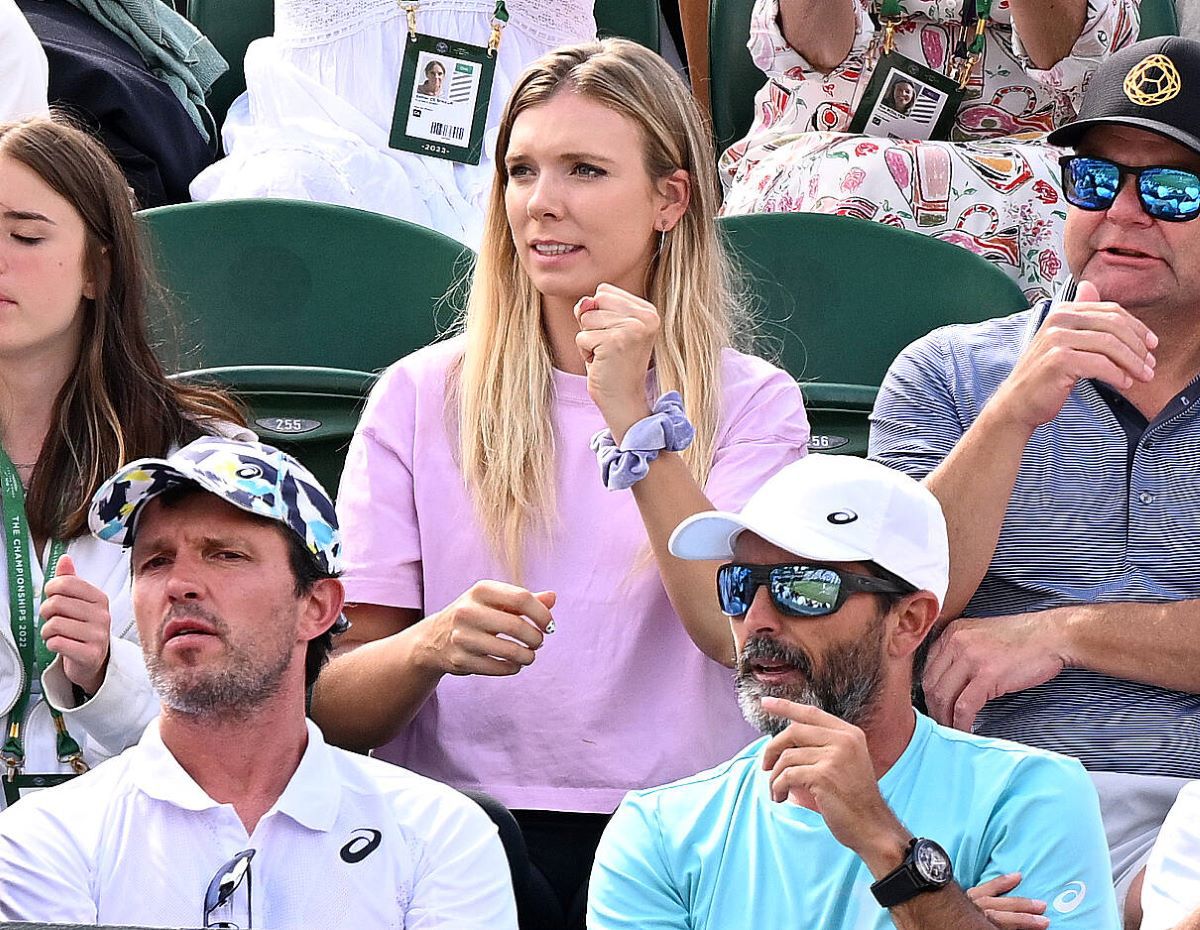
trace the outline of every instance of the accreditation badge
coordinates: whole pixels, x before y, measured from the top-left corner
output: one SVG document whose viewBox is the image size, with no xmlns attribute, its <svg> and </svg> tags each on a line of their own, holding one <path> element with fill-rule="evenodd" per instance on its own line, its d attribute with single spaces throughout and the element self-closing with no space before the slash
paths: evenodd
<svg viewBox="0 0 1200 930">
<path fill-rule="evenodd" d="M 481 158 L 483 137 L 494 77 L 495 58 L 488 48 L 430 35 L 410 33 L 403 59 L 389 142 L 391 148 L 463 163 L 478 164 Z"/>
<path fill-rule="evenodd" d="M 870 80 L 848 128 L 848 132 L 911 141 L 948 140 L 956 113 L 966 93 L 956 81 L 892 50 L 881 57 Z"/>
<path fill-rule="evenodd" d="M 60 773 L 56 774 L 18 774 L 11 778 L 4 774 L 0 774 L 0 781 L 3 785 L 6 804 L 10 807 L 22 798 L 36 791 L 59 785 L 78 776 L 73 773 Z"/>
</svg>

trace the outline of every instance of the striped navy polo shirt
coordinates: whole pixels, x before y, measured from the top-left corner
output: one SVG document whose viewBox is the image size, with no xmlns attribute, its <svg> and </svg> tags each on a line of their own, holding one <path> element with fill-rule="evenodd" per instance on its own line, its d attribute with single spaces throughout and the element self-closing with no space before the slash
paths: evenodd
<svg viewBox="0 0 1200 930">
<path fill-rule="evenodd" d="M 1200 598 L 1200 424 L 1197 420 L 1200 381 L 1198 377 L 1142 433 L 1131 458 L 1126 430 L 1092 381 L 1080 381 L 1055 419 L 1037 428 L 1028 444 L 990 568 L 963 616 L 989 617 L 1095 602 L 1160 602 Z M 1048 683 L 989 702 L 978 717 L 975 731 L 1073 755 L 1091 770 L 1200 778 L 1200 696 L 1119 679 L 1083 669 L 1067 669 Z M 1051 303 L 1048 299 L 1012 316 L 978 323 L 946 326 L 913 343 L 900 354 L 887 373 L 872 416 L 869 457 L 922 479 L 944 459 L 1006 377 L 1041 325 Z"/>
</svg>

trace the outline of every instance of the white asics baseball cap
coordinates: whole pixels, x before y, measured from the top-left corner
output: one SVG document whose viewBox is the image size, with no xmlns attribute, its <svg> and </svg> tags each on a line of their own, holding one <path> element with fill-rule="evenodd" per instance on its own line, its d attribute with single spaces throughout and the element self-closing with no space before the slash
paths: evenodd
<svg viewBox="0 0 1200 930">
<path fill-rule="evenodd" d="M 857 457 L 812 454 L 783 468 L 758 488 L 739 513 L 713 511 L 696 514 L 683 521 L 674 531 L 668 544 L 672 554 L 686 560 L 732 559 L 737 536 L 747 530 L 801 558 L 818 562 L 873 562 L 917 589 L 933 592 L 941 607 L 948 587 L 949 563 L 947 528 L 939 502 L 923 485 L 897 470 Z"/>
</svg>

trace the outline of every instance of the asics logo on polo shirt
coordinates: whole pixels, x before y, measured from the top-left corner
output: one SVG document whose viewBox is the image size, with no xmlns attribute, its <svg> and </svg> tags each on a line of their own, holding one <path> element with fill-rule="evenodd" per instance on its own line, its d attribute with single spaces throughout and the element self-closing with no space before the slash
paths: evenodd
<svg viewBox="0 0 1200 930">
<path fill-rule="evenodd" d="M 1080 881 L 1073 881 L 1068 883 L 1066 889 L 1054 898 L 1052 905 L 1054 910 L 1062 914 L 1069 914 L 1079 907 L 1083 902 L 1086 896 L 1086 884 Z"/>
<path fill-rule="evenodd" d="M 381 842 L 381 834 L 378 830 L 363 828 L 354 831 L 351 839 L 340 849 L 340 856 L 343 861 L 352 864 L 360 862 L 377 849 Z"/>
<path fill-rule="evenodd" d="M 236 470 L 236 474 L 239 478 L 246 479 L 251 479 L 261 477 L 263 473 L 262 468 L 256 465 L 251 464 L 247 464 L 240 467 Z"/>
<path fill-rule="evenodd" d="M 827 516 L 827 521 L 836 525 L 844 525 L 858 520 L 858 515 L 852 511 L 845 511 L 839 511 L 831 513 Z"/>
</svg>

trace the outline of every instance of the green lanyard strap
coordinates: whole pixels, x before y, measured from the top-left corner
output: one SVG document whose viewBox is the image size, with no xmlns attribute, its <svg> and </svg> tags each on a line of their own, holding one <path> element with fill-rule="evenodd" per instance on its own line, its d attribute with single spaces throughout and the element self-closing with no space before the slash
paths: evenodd
<svg viewBox="0 0 1200 930">
<path fill-rule="evenodd" d="M 35 677 L 53 661 L 54 655 L 40 635 L 40 620 L 36 607 L 29 567 L 33 549 L 25 506 L 24 490 L 15 467 L 5 452 L 0 448 L 0 498 L 3 504 L 3 519 L 7 556 L 11 627 L 23 668 L 22 688 L 9 716 L 8 736 L 0 750 L 0 759 L 6 767 L 6 776 L 10 781 L 23 769 L 25 754 L 21 730 L 30 699 Z M 56 730 L 56 745 L 59 762 L 70 764 L 77 773 L 86 770 L 79 745 L 70 735 L 60 712 L 51 706 L 50 710 Z M 45 581 L 53 578 L 59 560 L 66 551 L 66 543 L 53 539 L 44 574 Z"/>
<path fill-rule="evenodd" d="M 993 0 L 976 0 L 976 31 L 975 36 L 967 51 L 977 56 L 983 52 L 985 41 L 985 30 L 987 21 L 990 17 Z"/>
<path fill-rule="evenodd" d="M 971 75 L 985 48 L 985 34 L 987 22 L 990 16 L 993 0 L 975 0 L 975 9 L 976 15 L 974 36 L 967 47 L 965 56 L 956 55 L 956 67 L 951 76 L 958 81 L 960 89 L 965 90 L 970 82 Z"/>
<path fill-rule="evenodd" d="M 975 0 L 976 23 L 974 37 L 965 50 L 970 57 L 961 59 L 955 74 L 964 86 L 976 61 L 984 50 L 986 24 L 991 14 L 993 0 Z M 904 16 L 900 0 L 880 0 L 878 8 L 878 18 L 883 24 L 885 32 L 883 47 L 885 54 L 892 51 L 896 27 Z"/>
<path fill-rule="evenodd" d="M 879 8 L 879 15 L 881 19 L 902 18 L 904 14 L 902 9 L 900 0 L 881 0 Z M 985 20 L 990 17 L 993 0 L 975 0 L 977 18 Z"/>
<path fill-rule="evenodd" d="M 499 47 L 503 28 L 508 24 L 510 17 L 504 0 L 497 0 L 493 12 L 491 27 L 491 33 L 487 47 L 490 54 L 495 55 Z M 419 0 L 412 2 L 401 2 L 400 6 L 406 12 L 409 40 L 415 42 L 418 34 L 417 19 L 417 13 L 419 6 Z M 888 2 L 898 3 L 898 0 L 888 0 Z"/>
</svg>

